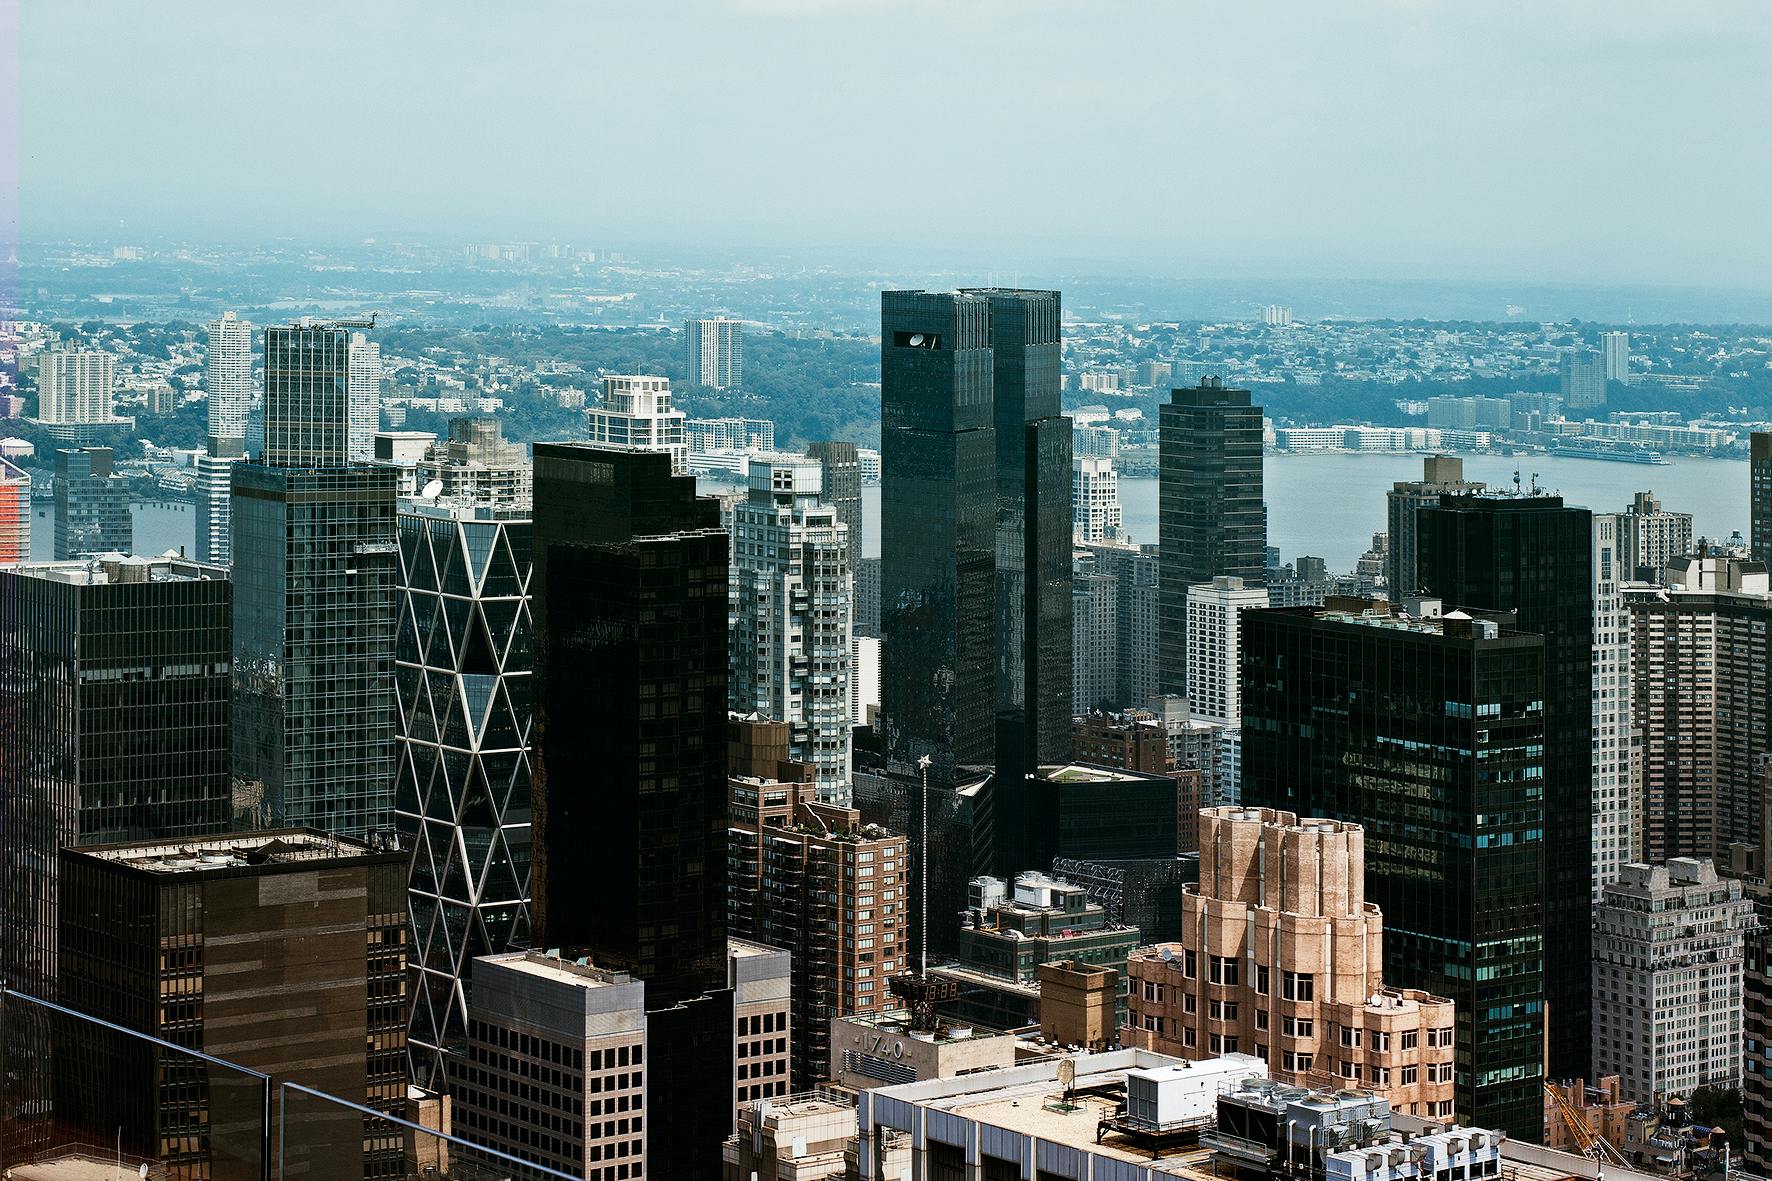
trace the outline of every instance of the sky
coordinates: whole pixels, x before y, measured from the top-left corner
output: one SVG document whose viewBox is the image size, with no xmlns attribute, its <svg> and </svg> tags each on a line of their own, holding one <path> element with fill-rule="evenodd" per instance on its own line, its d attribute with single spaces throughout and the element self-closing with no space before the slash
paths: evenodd
<svg viewBox="0 0 1772 1181">
<path fill-rule="evenodd" d="M 598 246 L 863 258 L 944 257 L 1011 268 L 1065 259 L 1197 275 L 1265 274 L 1757 287 L 1772 265 L 1772 166 L 1764 123 L 1772 103 L 1772 8 L 1754 0 L 1679 5 L 1618 0 L 1334 0 L 633 0 L 371 0 L 274 3 L 210 0 L 0 0 L 18 11 L 18 204 L 22 239 L 351 242 L 365 237 L 564 240 Z"/>
</svg>

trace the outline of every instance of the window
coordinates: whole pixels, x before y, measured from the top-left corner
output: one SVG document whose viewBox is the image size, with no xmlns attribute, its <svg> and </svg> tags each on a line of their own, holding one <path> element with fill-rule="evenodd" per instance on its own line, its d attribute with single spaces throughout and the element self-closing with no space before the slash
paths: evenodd
<svg viewBox="0 0 1772 1181">
<path fill-rule="evenodd" d="M 1196 1031 L 1190 1026 L 1184 1026 L 1181 1030 L 1181 1042 L 1184 1047 L 1194 1047 L 1196 1044 Z"/>
<path fill-rule="evenodd" d="M 1298 973 L 1286 970 L 1283 974 L 1283 999 L 1298 1001 L 1314 1001 L 1314 974 Z"/>
<path fill-rule="evenodd" d="M 1182 995 L 1182 1009 L 1185 1014 L 1194 1014 L 1197 1010 L 1197 999 L 1194 994 L 1185 992 Z"/>
<path fill-rule="evenodd" d="M 1360 1029 L 1343 1026 L 1340 1032 L 1340 1045 L 1357 1048 L 1361 1046 L 1361 1036 L 1362 1032 Z"/>
<path fill-rule="evenodd" d="M 1418 1066 L 1411 1065 L 1400 1068 L 1399 1082 L 1403 1086 L 1408 1086 L 1416 1084 L 1418 1079 Z"/>
<path fill-rule="evenodd" d="M 1419 1042 L 1419 1035 L 1418 1031 L 1412 1030 L 1402 1032 L 1400 1044 L 1402 1050 L 1413 1050 L 1418 1048 Z"/>
<path fill-rule="evenodd" d="M 1234 1021 L 1238 1019 L 1238 1003 L 1216 1000 L 1210 1000 L 1209 1005 L 1209 1017 L 1214 1020 L 1223 1020 Z"/>
<path fill-rule="evenodd" d="M 1388 1052 L 1390 1048 L 1391 1034 L 1387 1031 L 1375 1030 L 1370 1032 L 1369 1045 L 1372 1050 L 1379 1052 Z"/>
<path fill-rule="evenodd" d="M 1210 980 L 1214 985 L 1236 986 L 1239 982 L 1239 963 L 1235 958 L 1210 956 Z"/>
<path fill-rule="evenodd" d="M 1314 1020 L 1309 1018 L 1296 1018 L 1289 1015 L 1282 1017 L 1282 1033 L 1288 1037 L 1309 1038 L 1314 1036 Z"/>
<path fill-rule="evenodd" d="M 1359 1068 L 1357 1063 L 1352 1060 L 1344 1059 L 1340 1061 L 1340 1077 L 1357 1080 L 1359 1076 Z"/>
<path fill-rule="evenodd" d="M 1390 1069 L 1385 1067 L 1372 1066 L 1368 1068 L 1369 1082 L 1377 1086 L 1384 1087 L 1389 1085 L 1390 1079 Z"/>
<path fill-rule="evenodd" d="M 1159 1003 L 1161 998 L 1161 986 L 1153 981 L 1144 981 L 1142 988 L 1142 997 L 1146 1002 Z"/>
<path fill-rule="evenodd" d="M 1267 1031 L 1269 1028 L 1269 1012 L 1265 1009 L 1258 1009 L 1254 1011 L 1254 1022 L 1256 1031 Z"/>
<path fill-rule="evenodd" d="M 1264 996 L 1269 994 L 1269 967 L 1259 964 L 1255 969 L 1255 981 L 1254 985 L 1256 993 Z"/>
<path fill-rule="evenodd" d="M 1182 971 L 1184 976 L 1191 979 L 1197 977 L 1197 960 L 1195 951 L 1185 948 L 1182 953 Z"/>
</svg>

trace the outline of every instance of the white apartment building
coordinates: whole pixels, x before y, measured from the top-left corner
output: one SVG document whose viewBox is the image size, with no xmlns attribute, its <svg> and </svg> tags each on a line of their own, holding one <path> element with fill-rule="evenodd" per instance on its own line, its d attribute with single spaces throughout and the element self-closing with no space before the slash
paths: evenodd
<svg viewBox="0 0 1772 1181">
<path fill-rule="evenodd" d="M 671 456 L 673 473 L 687 474 L 686 413 L 673 408 L 669 378 L 640 375 L 612 375 L 605 377 L 601 404 L 588 410 L 586 415 L 590 441 L 600 446 L 621 449 L 668 452 Z"/>
<path fill-rule="evenodd" d="M 1187 683 L 1193 716 L 1234 728 L 1241 726 L 1239 677 L 1240 633 L 1239 615 L 1243 610 L 1268 607 L 1268 593 L 1265 588 L 1246 586 L 1242 577 L 1218 576 L 1212 582 L 1189 586 L 1187 604 Z"/>
<path fill-rule="evenodd" d="M 1600 902 L 1604 885 L 1617 879 L 1624 865 L 1639 857 L 1640 837 L 1634 821 L 1641 815 L 1641 801 L 1633 796 L 1632 684 L 1630 660 L 1631 618 L 1618 584 L 1633 577 L 1625 547 L 1624 513 L 1594 513 L 1592 520 L 1594 595 L 1591 756 L 1592 760 L 1592 889 L 1595 903 Z"/>
<path fill-rule="evenodd" d="M 207 429 L 211 454 L 222 457 L 238 456 L 243 451 L 248 414 L 252 399 L 252 324 L 230 311 L 208 324 L 208 343 L 205 357 L 204 386 L 207 399 Z"/>
<path fill-rule="evenodd" d="M 114 420 L 113 388 L 116 360 L 108 353 L 90 349 L 52 349 L 41 354 L 37 360 L 38 421 L 48 424 L 90 424 L 107 423 Z"/>
<path fill-rule="evenodd" d="M 1118 704 L 1119 694 L 1120 653 L 1118 620 L 1119 580 L 1115 575 L 1101 570 L 1085 555 L 1081 561 L 1074 559 L 1072 585 L 1073 627 L 1073 712 L 1087 712 L 1103 702 Z"/>
<path fill-rule="evenodd" d="M 1078 456 L 1073 459 L 1073 527 L 1075 539 L 1086 544 L 1118 537 L 1122 527 L 1122 507 L 1118 493 L 1117 473 L 1113 459 L 1096 456 Z"/>
<path fill-rule="evenodd" d="M 196 502 L 196 515 L 194 545 L 196 561 L 221 566 L 231 566 L 231 468 L 242 460 L 242 455 L 216 455 L 205 451 L 196 455 L 194 487 Z"/>
<path fill-rule="evenodd" d="M 353 333 L 349 344 L 347 390 L 348 431 L 347 438 L 347 457 L 353 463 L 368 463 L 374 456 L 374 437 L 380 427 L 382 366 L 380 344 L 371 341 L 362 333 Z"/>
<path fill-rule="evenodd" d="M 1757 923 L 1739 881 L 1719 878 L 1711 862 L 1677 857 L 1664 866 L 1626 864 L 1615 882 L 1608 884 L 1595 911 L 1593 978 L 1593 1064 L 1597 1077 L 1618 1074 L 1624 1096 L 1642 1102 L 1688 1093 L 1700 1086 L 1741 1087 L 1743 1056 L 1743 1007 L 1745 936 Z"/>
<path fill-rule="evenodd" d="M 806 456 L 778 455 L 751 460 L 747 498 L 734 506 L 732 522 L 729 706 L 789 724 L 790 756 L 814 766 L 820 800 L 846 803 L 850 784 L 852 704 L 850 694 L 853 588 L 847 527 L 838 520 L 836 507 L 821 502 L 822 463 Z"/>
<path fill-rule="evenodd" d="M 742 323 L 737 320 L 720 317 L 685 321 L 686 367 L 689 380 L 696 385 L 716 389 L 734 388 L 742 385 L 743 355 Z"/>
</svg>

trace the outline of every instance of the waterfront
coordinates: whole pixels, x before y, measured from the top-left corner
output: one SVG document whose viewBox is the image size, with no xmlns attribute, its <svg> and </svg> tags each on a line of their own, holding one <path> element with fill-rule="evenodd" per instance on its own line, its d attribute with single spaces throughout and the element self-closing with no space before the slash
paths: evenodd
<svg viewBox="0 0 1772 1181">
<path fill-rule="evenodd" d="M 131 504 L 135 554 L 157 555 L 183 548 L 186 554 L 194 554 L 195 516 L 192 503 L 180 501 L 138 501 Z M 52 507 L 42 501 L 33 505 L 31 532 L 31 557 L 37 561 L 52 561 L 54 550 L 54 516 Z"/>
<path fill-rule="evenodd" d="M 1269 544 L 1278 548 L 1283 561 L 1291 562 L 1302 553 L 1323 558 L 1332 571 L 1348 571 L 1370 544 L 1372 534 L 1385 528 L 1386 494 L 1396 481 L 1421 479 L 1421 454 L 1369 453 L 1267 454 L 1263 470 L 1269 514 Z M 1540 487 L 1562 494 L 1568 502 L 1598 511 L 1623 511 L 1637 491 L 1653 491 L 1667 509 L 1694 513 L 1696 534 L 1717 539 L 1748 530 L 1748 462 L 1673 455 L 1664 467 L 1565 457 L 1465 456 L 1465 476 L 1499 486 L 1511 486 L 1516 468 L 1528 488 L 1536 474 Z M 1125 528 L 1137 542 L 1157 541 L 1157 481 L 1153 478 L 1123 478 L 1120 483 Z M 864 489 L 868 556 L 879 556 L 879 488 Z"/>
</svg>

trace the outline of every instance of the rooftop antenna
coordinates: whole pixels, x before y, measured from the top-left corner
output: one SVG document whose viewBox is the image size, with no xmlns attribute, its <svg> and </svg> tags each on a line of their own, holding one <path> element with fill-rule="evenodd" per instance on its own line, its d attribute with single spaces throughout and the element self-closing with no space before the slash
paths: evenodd
<svg viewBox="0 0 1772 1181">
<path fill-rule="evenodd" d="M 926 754 L 917 759 L 921 777 L 921 836 L 923 851 L 919 868 L 920 883 L 919 894 L 919 976 L 927 976 L 928 915 L 929 807 L 929 769 L 932 759 Z"/>
<path fill-rule="evenodd" d="M 1514 492 L 1517 497 L 1521 492 L 1521 474 L 1520 470 L 1516 468 L 1514 472 L 1512 481 L 1514 486 Z"/>
</svg>

